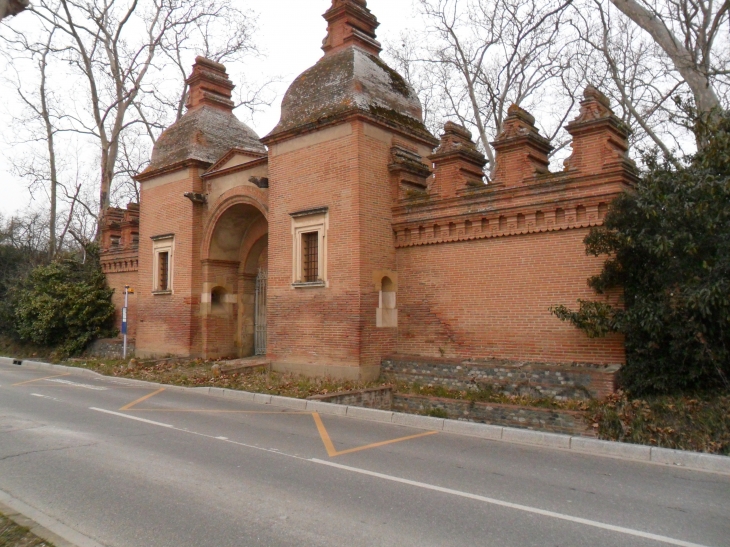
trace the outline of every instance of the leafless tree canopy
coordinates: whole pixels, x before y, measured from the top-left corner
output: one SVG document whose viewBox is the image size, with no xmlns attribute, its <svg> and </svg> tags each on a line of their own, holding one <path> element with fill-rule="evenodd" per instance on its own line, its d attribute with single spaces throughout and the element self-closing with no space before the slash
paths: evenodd
<svg viewBox="0 0 730 547">
<path fill-rule="evenodd" d="M 493 153 L 488 143 L 498 135 L 507 109 L 513 102 L 534 113 L 544 135 L 553 141 L 557 158 L 566 155 L 567 138 L 561 127 L 574 113 L 577 94 L 590 83 L 609 95 L 615 110 L 632 131 L 632 143 L 637 151 L 656 149 L 674 162 L 700 145 L 691 131 L 697 117 L 730 106 L 730 1 L 684 0 L 419 0 L 418 5 L 427 25 L 421 30 L 389 42 L 386 52 L 422 96 L 429 126 L 436 132 L 444 119 L 455 119 L 473 130 L 493 167 Z"/>
<path fill-rule="evenodd" d="M 28 183 L 35 197 L 47 192 L 52 216 L 49 252 L 53 253 L 59 236 L 71 232 L 89 237 L 80 227 L 67 226 L 70 217 L 84 213 L 83 225 L 92 224 L 110 204 L 138 199 L 138 189 L 131 176 L 145 167 L 153 144 L 160 132 L 182 114 L 186 76 L 194 57 L 201 54 L 222 61 L 235 61 L 258 53 L 254 41 L 257 20 L 251 12 L 239 8 L 236 0 L 36 0 L 30 8 L 36 24 L 32 32 L 16 30 L 12 22 L 0 29 L 7 66 L 5 88 L 15 89 L 26 109 L 16 115 L 17 126 L 10 143 L 26 146 L 34 142 L 33 154 L 12 159 L 16 175 Z M 242 89 L 241 104 L 255 110 L 266 101 L 260 90 Z M 61 221 L 53 210 L 58 199 L 65 202 L 65 220 Z M 90 188 L 96 188 L 97 198 L 90 198 Z"/>
<path fill-rule="evenodd" d="M 0 20 L 8 16 L 16 15 L 21 12 L 27 8 L 29 4 L 29 0 L 0 0 Z"/>
</svg>

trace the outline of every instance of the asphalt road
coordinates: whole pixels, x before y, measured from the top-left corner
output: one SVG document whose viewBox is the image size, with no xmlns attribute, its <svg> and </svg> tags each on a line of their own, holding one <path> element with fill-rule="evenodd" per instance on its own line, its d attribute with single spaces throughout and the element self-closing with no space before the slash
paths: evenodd
<svg viewBox="0 0 730 547">
<path fill-rule="evenodd" d="M 123 379 L 57 375 L 52 372 L 0 365 L 0 495 L 14 499 L 89 539 L 86 544 L 115 547 L 342 546 L 483 546 L 506 547 L 547 546 L 730 546 L 730 477 L 716 474 L 420 430 L 341 417 L 286 410 L 269 405 L 246 404 L 200 394 L 133 386 Z"/>
</svg>

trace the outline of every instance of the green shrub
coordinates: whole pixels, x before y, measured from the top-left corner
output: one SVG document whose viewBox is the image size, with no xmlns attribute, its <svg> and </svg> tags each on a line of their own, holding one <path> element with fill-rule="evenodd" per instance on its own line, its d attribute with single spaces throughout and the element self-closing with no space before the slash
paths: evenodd
<svg viewBox="0 0 730 547">
<path fill-rule="evenodd" d="M 620 196 L 611 205 L 604 226 L 593 229 L 585 240 L 588 254 L 609 256 L 601 273 L 589 280 L 589 285 L 599 294 L 623 289 L 623 306 L 613 306 L 604 301 L 580 301 L 577 312 L 560 305 L 551 310 L 557 317 L 571 322 L 593 338 L 615 332 L 624 333 L 628 362 L 621 372 L 621 384 L 633 394 L 686 392 L 729 388 L 730 368 L 730 114 L 725 113 L 711 134 L 708 146 L 699 152 L 686 167 L 678 168 L 649 159 L 649 168 L 632 193 Z"/>
<path fill-rule="evenodd" d="M 13 311 L 15 331 L 21 340 L 49 347 L 56 347 L 59 355 L 66 356 L 82 352 L 89 343 L 95 339 L 114 335 L 113 327 L 114 307 L 111 302 L 112 290 L 108 288 L 95 251 L 91 249 L 83 263 L 73 260 L 60 260 L 36 268 L 16 287 L 10 290 L 10 301 Z"/>
</svg>

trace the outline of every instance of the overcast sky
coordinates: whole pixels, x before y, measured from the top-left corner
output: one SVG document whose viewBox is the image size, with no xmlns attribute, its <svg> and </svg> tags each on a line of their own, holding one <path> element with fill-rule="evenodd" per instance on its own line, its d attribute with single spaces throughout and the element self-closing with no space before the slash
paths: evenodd
<svg viewBox="0 0 730 547">
<path fill-rule="evenodd" d="M 281 76 L 282 83 L 276 87 L 277 100 L 266 112 L 256 116 L 252 124 L 259 135 L 266 135 L 279 121 L 281 99 L 288 86 L 296 76 L 314 64 L 322 56 L 321 43 L 326 33 L 326 23 L 321 16 L 331 4 L 331 0 L 268 0 L 253 2 L 248 2 L 259 14 L 259 31 L 255 40 L 266 53 L 265 59 L 251 64 L 252 78 L 261 80 L 267 77 Z M 389 36 L 395 38 L 412 24 L 414 18 L 413 0 L 368 0 L 368 6 L 381 23 L 377 33 L 381 40 Z M 7 215 L 26 207 L 30 200 L 28 190 L 10 176 L 4 159 L 0 157 L 0 213 Z M 12 131 L 11 125 L 0 117 L 1 131 Z M 31 19 L 30 14 L 22 14 L 18 17 Z"/>
</svg>

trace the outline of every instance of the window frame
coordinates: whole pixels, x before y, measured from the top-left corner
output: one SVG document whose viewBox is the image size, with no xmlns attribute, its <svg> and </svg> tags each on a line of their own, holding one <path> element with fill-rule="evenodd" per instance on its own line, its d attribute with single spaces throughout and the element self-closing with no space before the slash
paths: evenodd
<svg viewBox="0 0 730 547">
<path fill-rule="evenodd" d="M 327 268 L 327 255 L 326 234 L 328 230 L 328 207 L 321 207 L 289 214 L 292 218 L 292 234 L 293 238 L 292 253 L 292 288 L 298 288 L 328 287 Z M 305 281 L 304 262 L 304 240 L 305 234 L 317 233 L 317 265 L 318 279 L 314 281 Z"/>
<path fill-rule="evenodd" d="M 174 278 L 173 274 L 174 270 L 174 234 L 164 234 L 166 235 L 154 236 L 151 238 L 153 242 L 153 259 L 152 294 L 159 295 L 173 294 L 174 282 Z M 168 283 L 165 289 L 160 289 L 160 256 L 166 252 L 168 256 L 167 279 Z"/>
</svg>

